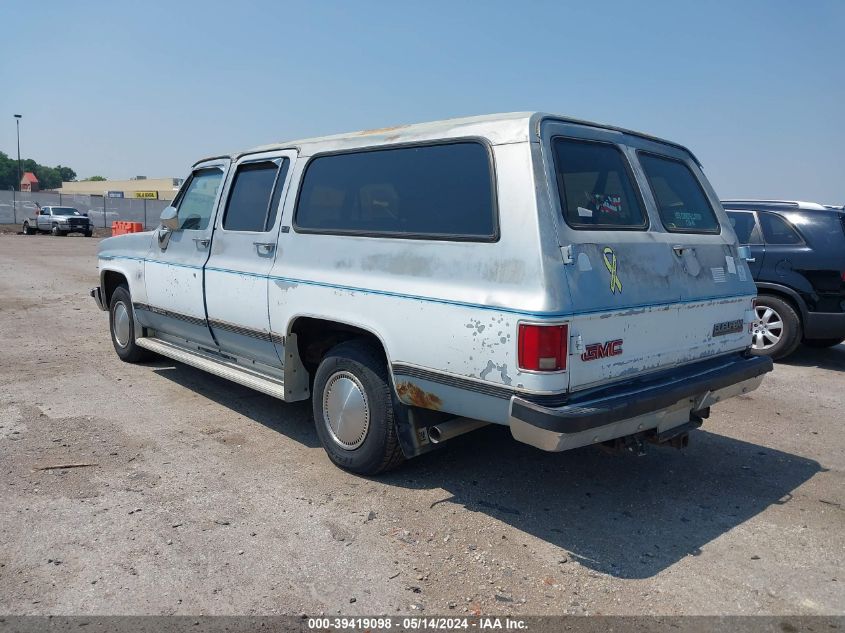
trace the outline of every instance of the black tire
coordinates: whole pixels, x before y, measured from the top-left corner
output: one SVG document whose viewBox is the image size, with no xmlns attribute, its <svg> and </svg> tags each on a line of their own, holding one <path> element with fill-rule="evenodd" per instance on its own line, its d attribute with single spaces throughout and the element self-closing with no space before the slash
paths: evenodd
<svg viewBox="0 0 845 633">
<path fill-rule="evenodd" d="M 29 222 L 25 222 L 23 225 L 23 231 L 22 231 L 24 235 L 31 235 L 36 233 L 37 231 L 30 228 Z"/>
<path fill-rule="evenodd" d="M 130 363 L 142 362 L 151 358 L 152 354 L 149 350 L 137 346 L 135 342 L 136 332 L 136 327 L 130 292 L 125 285 L 120 285 L 113 291 L 109 305 L 109 320 L 110 334 L 115 351 L 121 360 Z M 116 334 L 116 314 L 121 309 L 125 309 L 125 316 L 128 320 L 128 331 L 123 331 L 120 337 Z"/>
<path fill-rule="evenodd" d="M 93 236 L 93 232 L 89 231 L 87 232 L 85 232 L 84 235 L 85 237 L 89 237 L 89 238 Z"/>
<path fill-rule="evenodd" d="M 364 340 L 353 340 L 339 344 L 330 350 L 322 360 L 316 372 L 312 394 L 313 412 L 318 437 L 332 462 L 343 469 L 359 474 L 373 475 L 395 468 L 405 460 L 399 445 L 395 426 L 392 396 L 386 365 L 383 356 Z M 367 422 L 364 430 L 355 442 L 344 442 L 331 427 L 326 412 L 330 410 L 331 394 L 340 379 L 356 390 L 356 396 L 362 393 Z"/>
<path fill-rule="evenodd" d="M 812 339 L 808 340 L 804 340 L 803 343 L 807 346 L 813 348 L 826 348 L 833 347 L 844 342 L 845 342 L 845 339 Z"/>
<path fill-rule="evenodd" d="M 54 236 L 62 236 L 67 235 L 59 229 L 58 225 L 53 225 L 51 230 L 51 234 Z"/>
<path fill-rule="evenodd" d="M 796 310 L 790 303 L 774 295 L 760 294 L 756 301 L 756 311 L 760 312 L 769 309 L 775 313 L 782 324 L 777 342 L 766 348 L 760 349 L 752 347 L 752 354 L 760 356 L 769 356 L 776 360 L 784 358 L 794 352 L 801 342 L 802 338 L 802 328 L 800 319 Z M 755 343 L 757 339 L 755 334 Z"/>
</svg>

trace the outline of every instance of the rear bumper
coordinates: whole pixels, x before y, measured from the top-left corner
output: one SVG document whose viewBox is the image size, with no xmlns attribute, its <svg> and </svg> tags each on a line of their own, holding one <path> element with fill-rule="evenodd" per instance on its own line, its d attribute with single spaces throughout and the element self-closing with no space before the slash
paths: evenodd
<svg viewBox="0 0 845 633">
<path fill-rule="evenodd" d="M 105 306 L 104 301 L 102 294 L 100 286 L 93 288 L 89 291 L 89 295 L 94 299 L 97 306 L 100 310 L 106 311 L 107 307 Z"/>
<path fill-rule="evenodd" d="M 804 326 L 804 338 L 809 339 L 845 339 L 845 313 L 836 313 L 808 312 L 805 319 Z"/>
<path fill-rule="evenodd" d="M 689 421 L 691 412 L 702 410 L 721 400 L 754 390 L 758 387 L 764 374 L 772 370 L 772 360 L 767 357 L 746 357 L 736 356 L 696 363 L 653 378 L 611 387 L 575 398 L 564 406 L 553 408 L 540 406 L 517 396 L 511 398 L 509 422 L 513 436 L 517 439 L 546 450 L 558 451 L 603 441 L 654 428 L 661 432 Z"/>
</svg>

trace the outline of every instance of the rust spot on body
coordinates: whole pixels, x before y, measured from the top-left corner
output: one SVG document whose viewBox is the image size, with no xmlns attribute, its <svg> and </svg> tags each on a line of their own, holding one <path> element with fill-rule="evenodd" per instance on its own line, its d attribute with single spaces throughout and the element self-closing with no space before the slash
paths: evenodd
<svg viewBox="0 0 845 633">
<path fill-rule="evenodd" d="M 395 125 L 397 126 L 392 126 L 380 128 L 365 130 L 359 132 L 358 135 L 362 136 L 365 135 L 383 134 L 384 133 L 393 131 L 408 127 L 407 125 Z M 397 134 L 394 138 L 398 137 Z"/>
<path fill-rule="evenodd" d="M 417 386 L 410 382 L 397 383 L 397 392 L 401 400 L 411 405 L 423 408 L 439 410 L 442 405 L 442 401 L 437 395 L 426 392 Z"/>
</svg>

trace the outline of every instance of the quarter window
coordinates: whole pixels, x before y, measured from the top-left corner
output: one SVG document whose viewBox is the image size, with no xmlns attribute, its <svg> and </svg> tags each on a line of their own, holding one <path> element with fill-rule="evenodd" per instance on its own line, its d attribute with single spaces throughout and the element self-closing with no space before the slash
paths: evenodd
<svg viewBox="0 0 845 633">
<path fill-rule="evenodd" d="M 263 232 L 268 230 L 274 225 L 281 192 L 287 168 L 287 160 L 283 159 L 280 164 L 274 161 L 267 161 L 245 164 L 238 167 L 231 188 L 223 221 L 223 229 L 233 231 L 246 231 Z"/>
<path fill-rule="evenodd" d="M 726 211 L 738 240 L 740 244 L 759 243 L 759 235 L 755 233 L 755 221 L 754 214 L 750 212 L 746 212 Z"/>
<path fill-rule="evenodd" d="M 571 227 L 583 229 L 631 229 L 644 228 L 647 224 L 638 193 L 635 189 L 625 160 L 620 150 L 612 144 L 560 138 L 555 138 L 552 143 L 560 202 L 565 220 Z"/>
<path fill-rule="evenodd" d="M 651 154 L 639 153 L 640 161 L 647 177 L 663 223 L 666 229 L 671 232 L 694 233 L 718 233 L 720 228 L 712 207 L 698 181 L 687 165 L 680 161 Z"/>
<path fill-rule="evenodd" d="M 796 230 L 783 218 L 775 214 L 764 212 L 760 212 L 759 216 L 765 243 L 770 244 L 788 245 L 795 244 L 801 244 L 803 240 Z"/>
<path fill-rule="evenodd" d="M 222 179 L 223 173 L 218 169 L 209 169 L 195 172 L 181 197 L 178 208 L 179 228 L 189 230 L 203 230 L 207 228 L 214 211 L 214 205 Z"/>
<path fill-rule="evenodd" d="M 498 237 L 490 157 L 486 148 L 476 141 L 385 149 L 319 156 L 313 159 L 306 169 L 297 204 L 294 224 L 298 231 L 487 241 Z"/>
</svg>

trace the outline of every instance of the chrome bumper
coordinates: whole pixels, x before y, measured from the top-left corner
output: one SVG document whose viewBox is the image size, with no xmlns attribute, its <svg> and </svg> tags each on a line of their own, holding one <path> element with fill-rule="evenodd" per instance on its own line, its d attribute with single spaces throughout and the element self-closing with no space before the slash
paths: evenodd
<svg viewBox="0 0 845 633">
<path fill-rule="evenodd" d="M 644 431 L 655 430 L 660 434 L 690 421 L 691 415 L 727 398 L 752 391 L 760 385 L 764 374 L 772 370 L 772 360 L 767 357 L 738 358 L 712 361 L 684 368 L 655 379 L 615 389 L 571 402 L 561 407 L 554 408 L 544 407 L 515 396 L 511 400 L 509 422 L 513 438 L 548 451 L 560 451 L 615 439 Z"/>
</svg>

